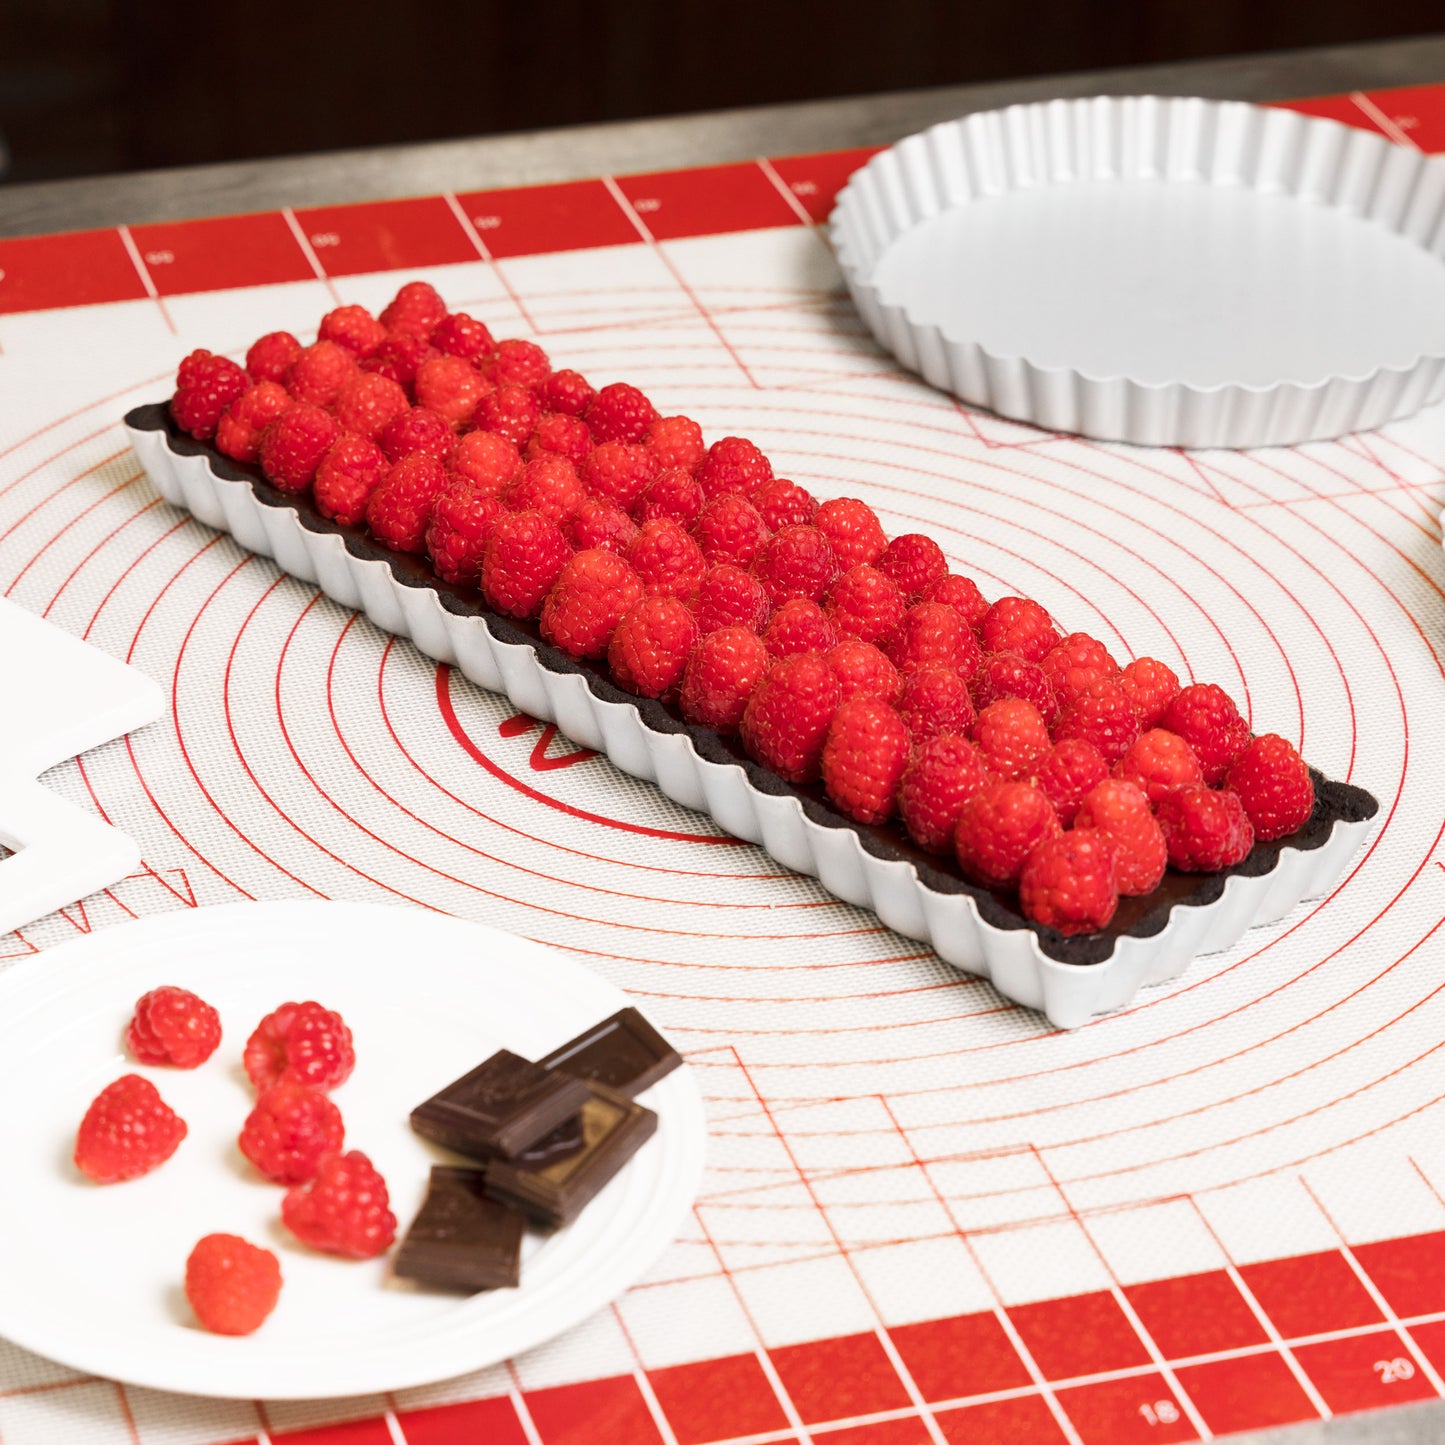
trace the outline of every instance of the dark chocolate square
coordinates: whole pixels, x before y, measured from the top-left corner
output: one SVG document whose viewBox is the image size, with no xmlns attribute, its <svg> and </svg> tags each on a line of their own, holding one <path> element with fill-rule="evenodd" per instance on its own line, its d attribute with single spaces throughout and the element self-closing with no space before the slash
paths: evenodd
<svg viewBox="0 0 1445 1445">
<path fill-rule="evenodd" d="M 484 1194 L 484 1170 L 433 1165 L 426 1198 L 393 1259 L 394 1274 L 434 1287 L 474 1293 L 485 1288 L 515 1287 L 519 1283 L 521 1245 L 526 1220 L 519 1210 Z"/>
<path fill-rule="evenodd" d="M 558 1070 L 590 1082 L 599 1083 L 633 1098 L 682 1064 L 681 1057 L 636 1008 L 628 1007 L 580 1034 L 539 1061 L 539 1067 Z"/>
</svg>

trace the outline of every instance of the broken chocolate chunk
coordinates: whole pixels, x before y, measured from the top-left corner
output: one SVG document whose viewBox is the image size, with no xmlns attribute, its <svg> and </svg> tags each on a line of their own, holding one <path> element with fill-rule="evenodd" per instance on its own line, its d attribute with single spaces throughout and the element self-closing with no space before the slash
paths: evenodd
<svg viewBox="0 0 1445 1445">
<path fill-rule="evenodd" d="M 631 1099 L 682 1064 L 681 1057 L 636 1008 L 629 1007 L 588 1029 L 538 1062 L 540 1067 L 561 1072 L 609 1087 Z"/>
<path fill-rule="evenodd" d="M 483 1170 L 433 1165 L 426 1198 L 394 1257 L 393 1273 L 432 1287 L 473 1293 L 485 1289 L 515 1286 L 519 1283 L 521 1248 L 525 1219 L 515 1207 L 485 1196 Z"/>
</svg>

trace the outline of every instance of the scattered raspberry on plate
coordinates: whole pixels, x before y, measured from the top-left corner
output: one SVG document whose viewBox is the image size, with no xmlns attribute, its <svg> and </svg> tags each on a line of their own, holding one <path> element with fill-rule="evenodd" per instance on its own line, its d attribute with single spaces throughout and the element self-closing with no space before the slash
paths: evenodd
<svg viewBox="0 0 1445 1445">
<path fill-rule="evenodd" d="M 259 1092 L 285 1080 L 325 1091 L 338 1087 L 350 1076 L 356 1062 L 351 1033 L 341 1016 L 314 1001 L 285 1003 L 261 1020 L 245 1046 L 243 1061 L 248 1076 Z"/>
<path fill-rule="evenodd" d="M 155 1065 L 168 1064 L 185 1069 L 196 1068 L 213 1054 L 222 1037 L 220 1018 L 216 1010 L 192 992 L 173 986 L 162 986 L 148 992 L 138 1001 L 126 1035 L 127 1045 L 138 1063 Z"/>
<path fill-rule="evenodd" d="M 321 1156 L 341 1149 L 344 1137 L 344 1124 L 339 1109 L 322 1091 L 285 1079 L 262 1092 L 237 1138 L 240 1151 L 264 1177 L 276 1183 L 292 1185 L 314 1178 Z"/>
<path fill-rule="evenodd" d="M 200 1238 L 186 1261 L 185 1293 L 202 1327 L 213 1333 L 235 1336 L 253 1333 L 271 1313 L 279 1298 L 283 1279 L 276 1255 L 235 1235 L 216 1233 Z"/>
<path fill-rule="evenodd" d="M 115 1183 L 144 1176 L 172 1157 L 187 1133 L 186 1122 L 164 1102 L 154 1084 L 137 1074 L 128 1074 L 106 1086 L 90 1105 L 78 1129 L 73 1158 L 78 1170 L 97 1183 Z"/>
<path fill-rule="evenodd" d="M 312 1182 L 290 1189 L 282 1201 L 282 1221 L 301 1242 L 320 1251 L 352 1258 L 369 1258 L 383 1253 L 394 1242 L 397 1221 L 390 1209 L 386 1183 L 365 1154 L 354 1150 L 344 1154 L 334 1153 L 324 1156 Z"/>
</svg>

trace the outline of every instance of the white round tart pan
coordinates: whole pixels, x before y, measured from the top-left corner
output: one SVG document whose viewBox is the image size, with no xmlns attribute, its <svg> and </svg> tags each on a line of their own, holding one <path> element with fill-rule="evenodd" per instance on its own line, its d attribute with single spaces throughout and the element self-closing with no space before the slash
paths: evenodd
<svg viewBox="0 0 1445 1445">
<path fill-rule="evenodd" d="M 1238 102 L 1145 96 L 1045 102 L 980 113 L 932 127 L 873 157 L 846 185 L 831 218 L 833 243 L 855 303 L 878 340 L 908 368 L 965 401 L 1050 430 L 1152 446 L 1243 447 L 1289 444 L 1377 427 L 1445 396 L 1445 164 L 1343 124 Z"/>
</svg>

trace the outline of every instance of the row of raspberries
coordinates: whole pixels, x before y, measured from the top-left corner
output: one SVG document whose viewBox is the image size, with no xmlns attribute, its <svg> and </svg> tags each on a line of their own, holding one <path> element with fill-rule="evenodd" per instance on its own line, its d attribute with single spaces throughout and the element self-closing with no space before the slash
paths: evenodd
<svg viewBox="0 0 1445 1445">
<path fill-rule="evenodd" d="M 1292 747 L 1276 735 L 1254 738 L 1227 694 L 1207 683 L 1184 687 L 1166 664 L 1144 657 L 1121 667 L 1096 637 L 1061 632 L 1036 600 L 1007 596 L 991 602 L 921 533 L 889 538 L 872 508 L 854 497 L 820 501 L 775 471 L 756 444 L 734 436 L 706 445 L 699 424 L 684 416 L 663 417 L 637 388 L 619 382 L 597 389 L 526 340 L 495 341 L 483 322 L 448 309 L 432 286 L 409 282 L 376 319 L 358 305 L 328 312 L 311 347 L 282 331 L 261 337 L 241 365 L 202 351 L 183 361 L 171 410 L 178 425 L 292 493 L 310 492 L 318 511 L 396 550 L 427 555 L 441 580 L 476 589 L 497 613 L 536 621 L 544 639 L 576 658 L 603 659 L 618 687 L 675 705 L 688 722 L 740 736 L 747 753 L 790 783 L 821 782 L 837 809 L 862 824 L 898 820 L 914 841 L 993 889 L 1016 889 L 1025 915 L 1069 934 L 1100 928 L 1112 917 L 1119 895 L 1152 892 L 1165 867 L 1213 872 L 1240 862 L 1256 840 L 1291 834 L 1313 811 L 1311 775 Z"/>
</svg>

